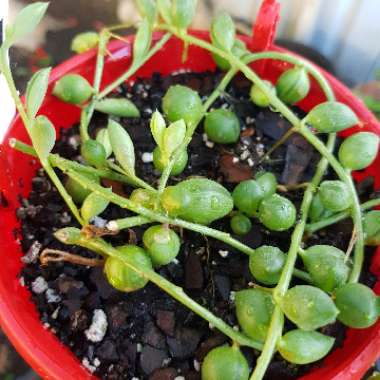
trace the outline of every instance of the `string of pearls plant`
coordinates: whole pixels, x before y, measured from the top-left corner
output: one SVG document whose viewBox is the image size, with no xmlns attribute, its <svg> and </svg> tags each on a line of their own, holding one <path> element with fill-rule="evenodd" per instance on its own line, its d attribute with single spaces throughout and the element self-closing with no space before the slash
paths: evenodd
<svg viewBox="0 0 380 380">
<path fill-rule="evenodd" d="M 11 138 L 10 144 L 16 149 L 39 158 L 42 166 L 83 229 L 69 227 L 57 231 L 54 236 L 64 244 L 82 246 L 104 257 L 104 273 L 110 283 L 120 291 L 131 292 L 142 288 L 150 281 L 214 326 L 231 339 L 232 344 L 218 347 L 209 352 L 202 365 L 202 380 L 262 380 L 276 350 L 285 360 L 299 365 L 311 363 L 324 357 L 332 349 L 334 338 L 320 333 L 318 329 L 337 320 L 350 327 L 365 328 L 375 323 L 380 315 L 380 300 L 370 288 L 358 282 L 364 258 L 364 245 L 378 245 L 380 241 L 380 211 L 366 211 L 380 204 L 379 198 L 360 205 L 350 171 L 364 169 L 373 162 L 378 152 L 379 137 L 371 132 L 358 132 L 343 141 L 336 157 L 333 153 L 337 133 L 358 124 L 356 114 L 343 103 L 338 102 L 325 78 L 313 65 L 295 56 L 269 51 L 252 54 L 236 35 L 234 23 L 228 14 L 220 13 L 211 22 L 210 43 L 187 32 L 196 10 L 196 0 L 136 0 L 142 18 L 133 43 L 133 62 L 121 77 L 103 89 L 101 87 L 107 44 L 111 39 L 123 39 L 116 33 L 126 25 L 105 28 L 100 33 L 90 32 L 79 35 L 73 40 L 72 49 L 79 53 L 96 47 L 98 51 L 93 85 L 78 74 L 67 74 L 54 83 L 53 96 L 82 108 L 80 127 L 82 164 L 51 153 L 56 141 L 55 127 L 45 115 L 37 115 L 47 91 L 50 69 L 42 69 L 34 74 L 28 85 L 24 104 L 18 96 L 7 57 L 9 48 L 17 41 L 32 32 L 45 14 L 48 4 L 37 2 L 25 7 L 7 29 L 5 41 L 0 49 L 0 67 L 32 142 L 32 146 Z M 187 148 L 198 126 L 202 123 L 209 140 L 219 144 L 234 144 L 240 139 L 240 125 L 235 113 L 225 109 L 208 110 L 240 70 L 252 83 L 250 98 L 259 107 L 270 107 L 283 115 L 293 126 L 272 150 L 293 133 L 299 133 L 322 155 L 314 176 L 305 189 L 303 200 L 298 211 L 291 201 L 277 192 L 278 185 L 275 175 L 269 172 L 258 173 L 255 178 L 239 183 L 231 193 L 216 181 L 200 177 L 186 179 L 174 185 L 168 185 L 171 176 L 182 173 L 188 162 Z M 184 41 L 184 60 L 190 44 L 210 51 L 219 68 L 227 72 L 204 104 L 196 91 L 181 85 L 170 86 L 162 101 L 162 113 L 155 111 L 150 122 L 150 130 L 156 144 L 153 154 L 154 167 L 162 173 L 157 189 L 145 182 L 135 171 L 135 148 L 128 132 L 113 117 L 139 117 L 140 112 L 130 99 L 108 97 L 116 88 L 138 71 L 173 35 Z M 237 331 L 191 298 L 179 287 L 158 274 L 155 269 L 170 263 L 180 253 L 181 239 L 172 227 L 181 227 L 222 241 L 249 256 L 249 268 L 254 279 L 262 285 L 237 292 L 235 302 L 236 314 L 241 331 Z M 230 216 L 230 227 L 235 235 L 250 234 L 252 218 L 258 219 L 268 231 L 286 231 L 292 229 L 288 253 L 274 246 L 264 246 L 254 249 L 233 238 L 230 233 L 208 227 L 213 221 Z M 350 216 L 354 224 L 353 238 L 355 245 L 353 257 L 333 246 L 315 245 L 305 249 L 301 247 L 305 233 L 312 233 Z M 295 65 L 280 76 L 275 85 L 259 77 L 248 64 L 263 59 L 281 60 Z M 143 236 L 143 247 L 128 245 L 113 247 L 101 236 L 128 228 L 148 225 Z M 310 77 L 314 78 L 325 93 L 326 101 L 313 108 L 302 120 L 289 107 L 306 97 L 310 90 Z M 102 233 L 92 234 L 88 230 L 94 217 L 103 212 L 112 203 L 134 212 L 135 216 L 108 222 Z M 126 199 L 100 184 L 103 177 L 135 186 L 135 190 Z M 95 110 L 109 115 L 108 127 L 100 130 L 95 137 L 89 135 L 88 127 Z M 239 346 L 247 346 L 261 352 L 255 368 L 251 370 Z M 334 170 L 338 179 L 322 181 L 328 165 Z M 152 33 L 156 30 L 165 31 L 160 39 L 152 44 Z M 296 329 L 284 331 L 284 318 L 294 323 Z M 297 276 L 304 284 L 291 287 L 292 276 Z M 54 170 L 60 169 L 67 177 L 63 184 Z M 304 270 L 295 267 L 298 256 L 302 259 Z M 328 134 L 327 143 L 323 143 L 317 134 Z"/>
</svg>

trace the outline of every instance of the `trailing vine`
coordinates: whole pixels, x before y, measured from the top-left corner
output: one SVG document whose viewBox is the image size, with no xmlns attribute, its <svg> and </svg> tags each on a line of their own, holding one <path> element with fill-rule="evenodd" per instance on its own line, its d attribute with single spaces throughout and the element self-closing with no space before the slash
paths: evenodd
<svg viewBox="0 0 380 380">
<path fill-rule="evenodd" d="M 234 24 L 229 14 L 221 13 L 212 20 L 210 32 L 211 42 L 195 37 L 188 30 L 196 9 L 196 0 L 138 0 L 137 4 L 142 17 L 132 45 L 133 53 L 130 67 L 115 81 L 103 88 L 102 80 L 108 41 L 113 39 L 124 40 L 116 32 L 126 26 L 121 25 L 79 35 L 73 40 L 72 49 L 79 53 L 97 47 L 97 56 L 93 85 L 78 74 L 66 74 L 55 83 L 52 94 L 61 100 L 82 108 L 80 126 L 82 164 L 51 153 L 56 141 L 55 128 L 46 116 L 37 115 L 47 91 L 50 69 L 43 69 L 34 74 L 28 85 L 25 104 L 21 101 L 14 83 L 7 56 L 11 45 L 32 31 L 46 13 L 47 3 L 36 2 L 24 8 L 7 31 L 5 41 L 0 49 L 0 68 L 7 82 L 18 111 L 32 142 L 32 147 L 13 138 L 9 141 L 13 148 L 37 158 L 82 228 L 67 227 L 56 232 L 55 237 L 64 244 L 84 247 L 102 256 L 104 260 L 84 259 L 68 253 L 47 248 L 42 258 L 44 263 L 65 260 L 86 265 L 92 260 L 98 265 L 104 264 L 104 273 L 110 284 L 119 290 L 127 292 L 139 290 L 150 281 L 229 337 L 232 343 L 212 350 L 205 358 L 202 368 L 202 379 L 207 380 L 241 379 L 262 380 L 276 350 L 290 363 L 307 364 L 323 358 L 332 348 L 335 339 L 316 331 L 337 319 L 349 327 L 365 328 L 375 323 L 380 315 L 379 299 L 370 288 L 358 283 L 364 258 L 364 246 L 380 244 L 380 211 L 368 211 L 380 203 L 378 198 L 360 205 L 350 171 L 364 169 L 375 160 L 380 139 L 374 133 L 360 132 L 343 141 L 336 158 L 334 152 L 336 133 L 354 126 L 360 121 L 350 108 L 337 101 L 327 81 L 315 66 L 295 56 L 271 51 L 251 53 L 237 36 Z M 291 201 L 276 191 L 280 187 L 273 173 L 259 173 L 256 177 L 238 184 L 231 193 L 217 182 L 204 178 L 188 178 L 174 185 L 170 185 L 170 177 L 181 173 L 187 165 L 187 149 L 198 126 L 203 122 L 207 137 L 217 144 L 233 144 L 240 138 L 240 123 L 232 111 L 223 109 L 209 110 L 239 71 L 252 83 L 250 98 L 259 107 L 271 107 L 291 123 L 291 127 L 263 158 L 295 132 L 301 135 L 322 155 L 312 180 L 298 188 L 305 188 L 302 202 L 298 211 Z M 162 113 L 155 111 L 150 122 L 150 130 L 156 144 L 153 154 L 154 166 L 161 174 L 157 187 L 145 182 L 135 171 L 135 148 L 128 133 L 114 117 L 139 117 L 139 111 L 131 100 L 107 96 L 134 74 L 173 37 L 184 41 L 184 60 L 189 45 L 195 45 L 210 52 L 218 66 L 226 72 L 218 85 L 204 103 L 198 93 L 187 87 L 178 85 L 170 87 L 162 100 Z M 158 274 L 154 269 L 171 263 L 180 252 L 181 241 L 172 226 L 190 230 L 221 241 L 249 256 L 249 266 L 252 276 L 260 285 L 237 292 L 235 302 L 236 314 L 241 330 L 237 331 L 210 311 L 193 300 L 179 287 Z M 251 231 L 251 218 L 258 219 L 270 231 L 287 231 L 293 228 L 287 253 L 282 252 L 278 247 L 264 246 L 254 249 L 233 238 L 230 233 L 209 227 L 212 222 L 230 216 L 230 227 L 235 234 L 244 235 Z M 353 222 L 355 248 L 352 263 L 344 252 L 329 245 L 302 246 L 306 236 L 350 216 Z M 274 84 L 259 77 L 249 64 L 262 59 L 274 59 L 293 64 Z M 311 76 L 318 83 L 327 100 L 315 107 L 301 120 L 290 107 L 309 95 Z M 147 226 L 143 238 L 143 247 L 129 245 L 114 247 L 106 241 L 106 236 L 134 226 Z M 96 230 L 92 224 L 93 218 L 102 213 L 112 203 L 137 215 L 108 222 L 104 230 Z M 100 177 L 135 186 L 135 190 L 126 198 L 101 185 Z M 93 138 L 87 130 L 95 110 L 109 115 L 108 125 Z M 246 346 L 262 352 L 252 373 L 238 346 Z M 336 174 L 338 180 L 322 181 L 329 164 Z M 298 327 L 284 333 L 285 317 Z M 53 169 L 59 169 L 68 179 L 63 184 Z M 165 31 L 153 46 L 153 31 Z M 304 284 L 291 287 L 292 276 L 298 277 Z M 328 134 L 326 145 L 315 133 Z M 302 259 L 303 269 L 295 268 L 298 256 Z"/>
</svg>

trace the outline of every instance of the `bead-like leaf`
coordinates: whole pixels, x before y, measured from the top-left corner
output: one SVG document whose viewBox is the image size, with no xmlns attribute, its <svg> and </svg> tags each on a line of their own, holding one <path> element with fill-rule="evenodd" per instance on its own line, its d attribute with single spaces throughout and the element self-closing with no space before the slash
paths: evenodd
<svg viewBox="0 0 380 380">
<path fill-rule="evenodd" d="M 369 132 L 359 132 L 345 139 L 339 149 L 339 159 L 343 166 L 348 169 L 353 170 L 361 170 L 365 168 L 371 164 L 375 159 L 377 155 L 379 147 L 379 136 L 373 133 Z"/>
<path fill-rule="evenodd" d="M 139 62 L 147 53 L 151 44 L 152 38 L 152 27 L 147 18 L 144 18 L 141 22 L 137 31 L 133 47 L 133 58 L 134 62 Z"/>
<path fill-rule="evenodd" d="M 234 45 L 236 32 L 234 23 L 230 15 L 226 12 L 222 12 L 215 17 L 212 22 L 211 29 L 211 37 L 213 44 L 222 49 L 228 51 L 230 51 Z"/>
<path fill-rule="evenodd" d="M 71 43 L 71 50 L 77 53 L 83 53 L 97 46 L 99 42 L 99 34 L 95 32 L 90 31 L 88 32 L 84 32 L 79 34 L 74 37 Z"/>
<path fill-rule="evenodd" d="M 157 3 L 158 11 L 160 15 L 166 23 L 171 24 L 172 20 L 171 13 L 172 5 L 172 1 L 170 0 L 157 0 Z"/>
<path fill-rule="evenodd" d="M 96 137 L 96 141 L 102 144 L 105 150 L 106 154 L 106 158 L 108 158 L 112 153 L 112 148 L 109 137 L 108 132 L 109 131 L 105 128 L 103 128 L 99 130 Z"/>
<path fill-rule="evenodd" d="M 337 290 L 335 294 L 335 303 L 340 312 L 337 318 L 345 325 L 353 328 L 362 329 L 372 326 L 378 319 L 380 315 L 380 299 L 369 287 L 359 283 L 348 283 Z"/>
<path fill-rule="evenodd" d="M 20 39 L 31 33 L 41 21 L 45 14 L 49 3 L 45 2 L 36 2 L 23 8 L 17 15 L 14 22 L 11 26 L 7 28 L 6 35 L 6 42 L 8 46 L 13 44 Z"/>
<path fill-rule="evenodd" d="M 310 274 L 314 284 L 326 292 L 331 292 L 340 287 L 346 282 L 349 274 L 349 268 L 346 262 L 345 253 L 336 247 L 327 245 L 315 245 L 300 253 L 300 254 L 307 270 Z"/>
<path fill-rule="evenodd" d="M 365 235 L 365 239 L 366 245 L 376 246 L 380 245 L 380 211 L 378 210 L 374 210 L 370 211 L 364 215 L 363 224 L 363 228 Z"/>
<path fill-rule="evenodd" d="M 330 351 L 334 343 L 334 338 L 327 336 L 315 331 L 291 330 L 282 337 L 278 344 L 278 349 L 281 355 L 288 361 L 292 363 L 301 365 L 311 363 L 321 359 Z"/>
<path fill-rule="evenodd" d="M 53 148 L 55 143 L 56 137 L 56 132 L 54 126 L 48 118 L 44 116 L 38 116 L 34 121 L 31 130 L 31 137 L 33 145 L 38 155 L 41 160 L 46 160 L 49 154 Z"/>
<path fill-rule="evenodd" d="M 177 27 L 181 29 L 185 29 L 191 24 L 196 11 L 197 1 L 195 0 L 173 0 L 172 10 L 173 24 Z"/>
<path fill-rule="evenodd" d="M 356 125 L 359 121 L 356 115 L 349 107 L 342 103 L 334 101 L 329 101 L 320 104 L 313 108 L 305 118 L 306 122 L 310 123 L 318 132 L 327 133 L 333 133 L 341 131 L 347 129 Z"/>
<path fill-rule="evenodd" d="M 259 289 L 252 288 L 243 290 L 237 292 L 235 297 L 236 313 L 240 327 L 241 327 L 245 334 L 258 341 L 264 342 L 265 340 L 272 316 L 274 308 L 274 303 L 271 294 Z"/>
<path fill-rule="evenodd" d="M 339 312 L 338 310 L 329 296 L 319 288 L 307 285 L 298 285 L 288 290 L 281 301 L 280 305 L 286 317 L 294 323 L 300 328 L 308 331 L 317 329 L 331 323 L 335 322 L 337 316 Z"/>
<path fill-rule="evenodd" d="M 106 98 L 96 102 L 95 107 L 96 110 L 104 113 L 120 117 L 140 117 L 140 113 L 138 109 L 133 102 L 128 99 L 124 98 Z"/>
<path fill-rule="evenodd" d="M 28 83 L 26 93 L 26 101 L 27 113 L 29 118 L 33 119 L 36 115 L 45 97 L 48 85 L 48 81 L 51 70 L 51 68 L 45 68 L 36 72 L 32 77 Z"/>
<path fill-rule="evenodd" d="M 161 148 L 162 148 L 164 144 L 164 140 L 163 138 L 166 127 L 166 124 L 164 119 L 160 112 L 157 109 L 153 114 L 151 119 L 150 126 L 151 132 L 154 139 L 157 145 Z"/>
<path fill-rule="evenodd" d="M 150 24 L 154 24 L 156 20 L 157 16 L 157 12 L 156 5 L 154 0 L 135 0 L 136 5 L 140 14 L 143 18 L 147 18 Z"/>
<path fill-rule="evenodd" d="M 197 178 L 190 178 L 178 183 L 177 185 L 167 187 L 163 193 L 161 199 L 163 208 L 167 211 L 169 215 L 175 216 L 179 216 L 184 219 L 192 222 L 207 225 L 218 219 L 223 218 L 231 212 L 233 208 L 233 201 L 229 191 L 217 182 L 205 178 L 199 177 Z"/>
<path fill-rule="evenodd" d="M 117 160 L 128 175 L 134 176 L 135 172 L 135 157 L 134 146 L 132 141 L 129 135 L 125 129 L 118 123 L 112 120 L 109 120 L 108 127 L 108 133 L 112 149 Z"/>
<path fill-rule="evenodd" d="M 181 119 L 173 123 L 166 128 L 163 134 L 163 144 L 162 148 L 167 155 L 170 156 L 182 143 L 185 137 L 186 131 L 186 126 L 185 122 Z"/>
<path fill-rule="evenodd" d="M 81 214 L 83 218 L 86 223 L 89 223 L 90 220 L 104 211 L 107 207 L 109 203 L 110 202 L 106 199 L 94 193 L 92 193 L 87 196 L 82 205 L 81 210 Z"/>
</svg>

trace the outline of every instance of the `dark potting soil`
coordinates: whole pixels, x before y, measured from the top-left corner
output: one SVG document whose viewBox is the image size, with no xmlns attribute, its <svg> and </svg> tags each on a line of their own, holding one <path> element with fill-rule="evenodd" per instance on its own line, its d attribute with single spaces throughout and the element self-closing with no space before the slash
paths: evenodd
<svg viewBox="0 0 380 380">
<path fill-rule="evenodd" d="M 38 261 L 38 254 L 46 247 L 65 250 L 88 257 L 94 257 L 93 253 L 81 248 L 63 245 L 54 239 L 53 232 L 62 227 L 76 225 L 67 208 L 43 171 L 39 170 L 32 182 L 32 191 L 27 199 L 22 199 L 17 214 L 22 223 L 20 235 L 25 265 L 19 277 L 31 291 L 31 297 L 39 312 L 42 323 L 67 345 L 86 367 L 101 379 L 200 380 L 200 364 L 209 350 L 224 343 L 228 340 L 205 321 L 171 298 L 153 284 L 148 284 L 144 289 L 131 293 L 120 292 L 109 286 L 100 267 L 91 268 L 59 263 L 42 267 Z M 172 179 L 172 184 L 191 175 L 200 175 L 217 180 L 231 190 L 240 181 L 250 178 L 262 168 L 275 172 L 281 184 L 292 185 L 310 180 L 319 156 L 301 136 L 295 135 L 276 151 L 264 167 L 258 164 L 260 157 L 289 127 L 288 122 L 269 109 L 259 109 L 248 100 L 250 83 L 240 77 L 236 77 L 226 93 L 215 103 L 214 107 L 228 107 L 234 110 L 240 119 L 242 129 L 240 141 L 236 145 L 223 146 L 207 141 L 200 126 L 189 147 L 189 165 L 182 175 Z M 183 241 L 178 260 L 160 269 L 160 274 L 183 288 L 189 295 L 233 326 L 237 326 L 233 302 L 233 292 L 248 287 L 253 280 L 248 269 L 248 257 L 223 243 L 189 231 L 182 231 Z M 151 162 L 151 153 L 155 146 L 148 127 L 153 110 L 160 109 L 162 96 L 171 84 L 178 83 L 188 85 L 205 97 L 212 91 L 222 76 L 218 73 L 180 73 L 168 77 L 154 76 L 148 80 L 138 80 L 131 86 L 122 86 L 114 96 L 126 96 L 132 99 L 141 111 L 141 118 L 119 120 L 127 129 L 136 147 L 137 174 L 152 184 L 156 184 L 159 177 Z M 278 246 L 284 251 L 288 250 L 291 231 L 271 234 L 253 219 L 253 228 L 247 236 L 237 238 L 254 248 L 266 244 Z M 309 238 L 306 244 L 331 244 L 345 251 L 351 235 L 352 223 L 345 221 Z M 265 380 L 288 380 L 295 379 L 319 365 L 298 366 L 287 363 L 276 354 L 267 372 Z M 68 158 L 80 160 L 78 126 L 63 131 L 54 151 Z M 116 246 L 136 241 L 140 245 L 144 229 L 139 227 L 107 239 Z M 104 221 L 132 215 L 127 211 L 112 205 L 96 221 L 100 226 Z M 346 330 L 338 323 L 322 328 L 323 333 L 336 337 L 336 346 L 342 345 Z M 96 112 L 90 130 L 92 134 L 107 123 L 106 116 Z M 104 185 L 113 186 L 113 190 L 127 196 L 133 189 L 103 180 Z M 367 200 L 371 192 L 371 182 L 367 181 L 358 188 L 363 198 Z M 370 253 L 368 251 L 366 269 L 362 281 L 370 285 L 374 283 L 374 278 L 368 271 Z M 253 367 L 259 353 L 249 349 L 242 349 Z M 298 206 L 302 198 L 302 190 L 286 193 Z M 214 223 L 213 227 L 230 231 L 227 218 Z"/>
</svg>

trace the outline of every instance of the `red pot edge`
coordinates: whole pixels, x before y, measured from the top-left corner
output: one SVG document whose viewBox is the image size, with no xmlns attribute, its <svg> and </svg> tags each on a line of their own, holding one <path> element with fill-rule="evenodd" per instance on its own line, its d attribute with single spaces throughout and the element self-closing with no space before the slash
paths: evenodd
<svg viewBox="0 0 380 380">
<path fill-rule="evenodd" d="M 326 368 L 322 367 L 300 379 L 307 380 L 316 380 L 323 377 L 314 377 L 316 374 L 330 376 L 334 372 L 333 377 L 327 377 L 331 380 L 359 380 L 372 363 L 380 354 L 380 326 L 378 322 L 374 327 L 362 331 L 370 333 L 373 340 L 370 345 L 363 347 L 360 344 L 356 346 L 355 352 L 357 353 L 355 360 L 350 363 L 342 361 L 342 365 Z M 12 312 L 4 301 L 0 296 L 0 323 L 5 332 L 18 351 L 35 370 L 47 379 L 62 379 L 62 377 L 56 377 L 60 372 L 61 368 L 47 363 L 43 361 L 42 352 L 34 353 L 34 346 L 22 326 L 15 326 Z M 380 135 L 380 125 L 372 113 L 367 109 L 362 101 L 358 99 L 341 83 L 331 75 L 322 69 L 318 67 L 330 83 L 334 89 L 335 93 L 339 93 L 340 97 L 346 98 L 356 103 L 356 112 L 361 114 L 361 119 L 366 119 L 365 126 L 371 125 L 371 130 Z M 64 62 L 53 69 L 49 82 L 51 84 L 61 76 L 68 72 L 74 71 L 77 66 L 85 63 L 95 58 L 95 50 L 73 57 Z M 126 44 L 119 41 L 115 41 L 110 44 L 110 50 L 115 51 Z M 193 31 L 197 36 L 208 39 L 208 34 L 204 31 Z M 81 367 L 83 373 L 81 378 L 96 379 Z M 295 54 L 275 45 L 271 48 L 276 51 L 280 51 Z M 61 344 L 70 355 L 75 362 L 79 363 L 70 350 Z M 17 115 L 10 125 L 9 131 L 15 123 L 19 122 L 19 115 Z M 251 40 L 244 36 L 239 36 L 249 44 Z M 155 33 L 155 41 L 163 34 Z M 326 360 L 326 365 L 329 360 L 336 352 L 328 356 Z M 134 37 L 130 36 L 127 41 L 132 41 Z M 54 338 L 59 341 L 56 336 L 49 332 Z M 378 347 L 376 351 L 373 347 Z M 330 370 L 327 375 L 326 370 Z M 355 331 L 350 329 L 350 332 Z M 378 256 L 380 256 L 378 249 Z"/>
</svg>

